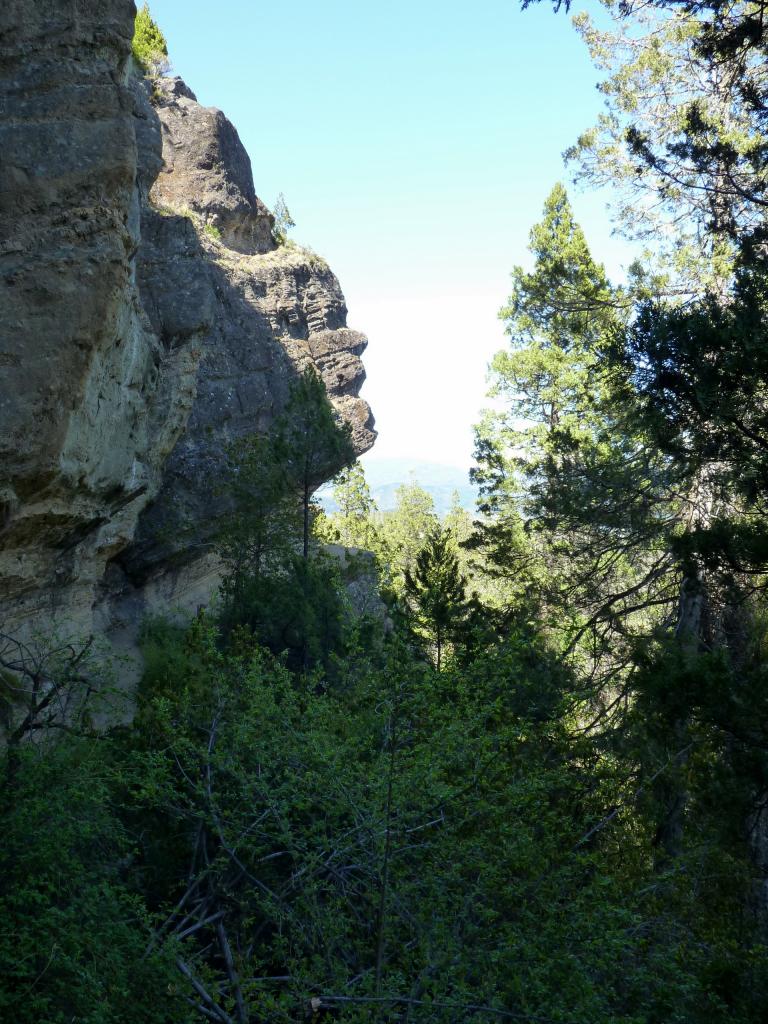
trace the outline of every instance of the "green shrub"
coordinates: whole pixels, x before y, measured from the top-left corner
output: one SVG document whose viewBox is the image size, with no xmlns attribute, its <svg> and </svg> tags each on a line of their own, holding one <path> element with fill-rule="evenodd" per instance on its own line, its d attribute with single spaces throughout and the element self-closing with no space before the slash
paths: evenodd
<svg viewBox="0 0 768 1024">
<path fill-rule="evenodd" d="M 146 906 L 136 885 L 137 840 L 119 814 L 129 767 L 111 741 L 68 737 L 62 742 L 47 742 L 39 747 L 28 743 L 21 753 L 12 793 L 2 792 L 0 866 L 0 1020 L 24 1024 L 132 1024 L 135 1020 L 153 1024 L 186 1020 L 186 1005 L 179 994 L 181 979 L 169 946 L 146 952 L 151 932 Z"/>
</svg>

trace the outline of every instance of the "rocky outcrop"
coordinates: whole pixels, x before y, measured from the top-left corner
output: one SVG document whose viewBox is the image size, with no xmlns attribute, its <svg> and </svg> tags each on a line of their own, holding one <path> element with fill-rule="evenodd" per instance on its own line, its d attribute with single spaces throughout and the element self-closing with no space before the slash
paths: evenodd
<svg viewBox="0 0 768 1024">
<path fill-rule="evenodd" d="M 263 253 L 275 248 L 272 238 L 274 218 L 255 193 L 250 160 L 235 129 L 220 110 L 199 105 L 194 94 L 180 78 L 158 79 L 154 86 L 154 100 L 159 109 L 162 134 L 163 165 L 152 190 L 154 203 L 182 212 L 187 210 L 198 214 L 222 239 L 228 248 L 245 253 Z"/>
<path fill-rule="evenodd" d="M 372 442 L 369 406 L 356 395 L 365 376 L 359 356 L 367 343 L 364 336 L 345 327 L 346 307 L 336 279 L 324 263 L 298 249 L 279 247 L 269 254 L 247 257 L 232 254 L 225 246 L 203 235 L 201 242 L 217 302 L 214 323 L 199 366 L 195 403 L 183 434 L 164 466 L 162 484 L 156 499 L 141 518 L 136 540 L 119 560 L 131 578 L 144 578 L 169 561 L 187 560 L 187 554 L 204 548 L 211 540 L 224 498 L 216 498 L 216 473 L 232 440 L 255 429 L 265 430 L 287 398 L 289 384 L 296 370 L 313 364 L 321 373 L 331 400 L 351 425 L 358 450 L 366 450 Z M 155 281 L 168 279 L 153 270 L 150 276 Z"/>
<path fill-rule="evenodd" d="M 129 635 L 144 610 L 205 599 L 216 582 L 215 557 L 210 553 L 216 473 L 224 447 L 240 434 L 266 430 L 283 405 L 292 377 L 308 364 L 319 369 L 335 407 L 352 425 L 358 452 L 366 451 L 374 441 L 370 410 L 358 394 L 364 375 L 360 357 L 366 338 L 346 327 L 346 308 L 337 281 L 323 260 L 299 248 L 273 244 L 271 216 L 255 194 L 249 161 L 234 128 L 219 111 L 202 108 L 181 80 L 161 81 L 153 90 L 132 71 L 129 50 L 134 11 L 131 0 L 10 0 L 0 14 L 0 375 L 0 631 L 15 633 L 36 628 L 84 635 L 95 632 Z"/>
</svg>

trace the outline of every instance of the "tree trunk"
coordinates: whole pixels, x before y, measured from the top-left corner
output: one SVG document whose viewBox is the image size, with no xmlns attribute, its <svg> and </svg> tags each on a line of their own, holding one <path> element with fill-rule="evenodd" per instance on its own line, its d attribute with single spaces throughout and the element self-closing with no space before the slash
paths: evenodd
<svg viewBox="0 0 768 1024">
<path fill-rule="evenodd" d="M 385 957 L 387 901 L 388 897 L 390 860 L 392 843 L 393 789 L 396 764 L 399 705 L 399 693 L 395 689 L 394 702 L 389 722 L 390 742 L 390 750 L 385 811 L 385 845 L 382 866 L 378 912 L 375 972 L 374 979 L 374 991 L 377 998 L 381 997 Z M 375 1016 L 378 1021 L 381 1017 L 382 1009 L 380 1007 Z"/>
<path fill-rule="evenodd" d="M 303 494 L 303 557 L 305 561 L 308 559 L 309 549 L 309 517 L 310 495 L 309 479 L 305 476 Z"/>
<path fill-rule="evenodd" d="M 660 775 L 656 784 L 656 795 L 661 807 L 653 844 L 658 850 L 656 865 L 661 870 L 681 854 L 685 812 L 688 801 L 688 794 L 680 773 L 688 759 L 688 754 L 684 752 L 688 744 L 689 716 L 685 714 L 671 722 L 672 760 L 667 771 Z M 675 628 L 675 640 L 686 657 L 695 657 L 705 648 L 704 635 L 708 618 L 705 588 L 698 567 L 683 576 L 680 589 L 677 620 Z"/>
</svg>

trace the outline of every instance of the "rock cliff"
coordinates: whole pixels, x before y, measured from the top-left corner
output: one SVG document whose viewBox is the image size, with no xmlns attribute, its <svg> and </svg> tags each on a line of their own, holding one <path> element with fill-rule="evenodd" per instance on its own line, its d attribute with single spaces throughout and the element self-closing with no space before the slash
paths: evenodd
<svg viewBox="0 0 768 1024">
<path fill-rule="evenodd" d="M 267 430 L 285 402 L 291 379 L 308 364 L 318 368 L 335 408 L 351 423 L 358 453 L 369 449 L 375 437 L 370 409 L 358 395 L 365 376 L 360 357 L 367 339 L 346 326 L 346 307 L 337 280 L 322 259 L 293 245 L 274 245 L 271 215 L 255 193 L 249 159 L 234 128 L 220 111 L 202 107 L 181 79 L 160 80 L 152 89 L 134 70 L 129 53 L 135 9 L 130 0 L 7 0 L 0 14 L 0 575 L 0 630 L 14 635 L 36 629 L 82 635 L 94 632 L 126 639 L 144 613 L 207 600 L 217 580 L 210 544 L 216 519 L 215 479 L 223 450 L 238 435 Z"/>
</svg>

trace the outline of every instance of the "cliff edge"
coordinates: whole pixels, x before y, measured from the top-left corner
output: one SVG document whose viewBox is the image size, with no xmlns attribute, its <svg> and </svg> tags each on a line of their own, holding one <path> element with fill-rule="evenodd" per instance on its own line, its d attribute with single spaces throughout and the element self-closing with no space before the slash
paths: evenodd
<svg viewBox="0 0 768 1024">
<path fill-rule="evenodd" d="M 0 14 L 0 454 L 0 632 L 13 635 L 40 630 L 85 636 L 94 633 L 126 639 L 144 614 L 207 601 L 218 580 L 211 546 L 218 514 L 215 483 L 223 452 L 234 438 L 266 430 L 284 406 L 292 378 L 307 366 L 315 366 L 337 411 L 351 424 L 357 453 L 369 450 L 375 438 L 370 408 L 358 395 L 365 376 L 360 357 L 367 339 L 346 326 L 346 305 L 337 280 L 323 260 L 297 246 L 274 244 L 272 216 L 256 194 L 249 159 L 232 124 L 218 110 L 202 107 L 181 79 L 160 79 L 153 88 L 135 72 L 129 55 L 135 9 L 131 0 L 9 0 Z"/>
</svg>

